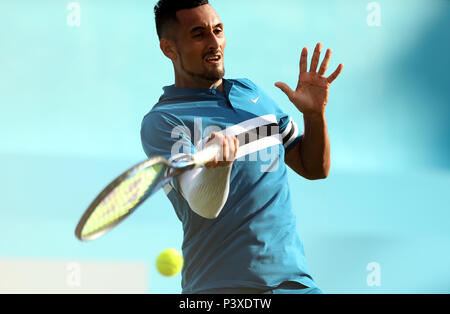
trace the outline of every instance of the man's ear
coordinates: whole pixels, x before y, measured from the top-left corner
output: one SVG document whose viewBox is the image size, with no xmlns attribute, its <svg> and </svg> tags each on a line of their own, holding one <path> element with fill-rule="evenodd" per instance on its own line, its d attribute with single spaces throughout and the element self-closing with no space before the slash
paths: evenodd
<svg viewBox="0 0 450 314">
<path fill-rule="evenodd" d="M 177 59 L 177 55 L 174 41 L 166 38 L 162 38 L 160 41 L 160 47 L 165 56 L 174 61 Z"/>
</svg>

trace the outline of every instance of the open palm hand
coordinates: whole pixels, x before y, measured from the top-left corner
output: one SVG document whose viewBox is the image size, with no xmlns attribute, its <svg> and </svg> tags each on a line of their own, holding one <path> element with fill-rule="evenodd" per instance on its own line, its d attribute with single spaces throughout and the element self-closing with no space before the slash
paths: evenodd
<svg viewBox="0 0 450 314">
<path fill-rule="evenodd" d="M 298 82 L 295 92 L 286 84 L 280 81 L 274 84 L 283 91 L 288 97 L 291 102 L 305 115 L 320 115 L 325 112 L 325 108 L 328 102 L 329 88 L 331 84 L 339 75 L 343 68 L 343 64 L 339 64 L 336 70 L 328 77 L 324 76 L 328 66 L 332 51 L 331 49 L 327 49 L 325 57 L 320 67 L 318 73 L 317 71 L 322 45 L 320 42 L 316 46 L 311 62 L 311 67 L 309 72 L 307 72 L 307 59 L 308 51 L 306 47 L 303 48 L 300 60 L 300 73 Z"/>
</svg>

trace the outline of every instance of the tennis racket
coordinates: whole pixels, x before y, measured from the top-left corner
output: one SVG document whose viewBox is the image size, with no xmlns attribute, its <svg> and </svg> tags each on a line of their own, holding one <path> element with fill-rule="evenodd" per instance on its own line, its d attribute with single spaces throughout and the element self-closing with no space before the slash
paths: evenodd
<svg viewBox="0 0 450 314">
<path fill-rule="evenodd" d="M 220 150 L 220 146 L 213 144 L 206 148 L 192 155 L 187 155 L 181 160 L 170 162 L 166 159 L 162 157 L 154 157 L 140 163 L 129 169 L 115 179 L 97 196 L 84 213 L 77 225 L 75 232 L 76 237 L 82 241 L 88 241 L 96 239 L 105 234 L 125 219 L 137 209 L 145 200 L 171 181 L 178 176 L 186 171 L 202 166 L 212 160 Z"/>
</svg>

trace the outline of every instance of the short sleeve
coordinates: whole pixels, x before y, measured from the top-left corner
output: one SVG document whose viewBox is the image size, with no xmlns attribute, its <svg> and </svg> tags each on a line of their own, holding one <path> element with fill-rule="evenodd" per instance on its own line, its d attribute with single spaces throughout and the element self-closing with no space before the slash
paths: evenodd
<svg viewBox="0 0 450 314">
<path fill-rule="evenodd" d="M 283 144 L 286 154 L 301 140 L 302 135 L 300 131 L 296 122 L 288 115 L 281 110 L 281 109 L 272 98 L 254 83 L 248 79 L 241 80 L 246 83 L 250 87 L 256 90 L 259 95 L 263 95 L 272 105 L 272 107 L 276 116 Z"/>
<path fill-rule="evenodd" d="M 285 151 L 287 154 L 301 139 L 302 135 L 300 132 L 296 122 L 288 115 L 283 115 L 279 120 L 280 133 Z"/>
<path fill-rule="evenodd" d="M 144 117 L 141 126 L 141 140 L 144 151 L 148 158 L 159 156 L 163 157 L 171 161 L 183 156 L 195 153 L 195 149 L 191 141 L 190 130 L 185 126 L 183 122 L 174 116 L 169 114 L 157 111 L 152 111 Z"/>
<path fill-rule="evenodd" d="M 141 140 L 144 151 L 148 158 L 157 157 L 163 157 L 170 161 L 177 160 L 197 152 L 191 141 L 190 130 L 185 126 L 183 122 L 174 116 L 169 114 L 157 111 L 152 111 L 144 117 L 141 126 Z M 178 180 L 173 180 L 170 184 L 163 188 L 168 195 L 172 187 L 179 192 L 180 190 Z"/>
</svg>

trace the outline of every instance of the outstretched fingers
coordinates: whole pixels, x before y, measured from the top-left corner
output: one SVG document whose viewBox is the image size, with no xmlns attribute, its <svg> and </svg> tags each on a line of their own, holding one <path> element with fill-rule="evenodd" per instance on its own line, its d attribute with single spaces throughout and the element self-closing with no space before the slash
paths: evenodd
<svg viewBox="0 0 450 314">
<path fill-rule="evenodd" d="M 300 75 L 307 72 L 307 63 L 308 51 L 307 47 L 304 47 L 301 54 L 300 63 Z"/>
<path fill-rule="evenodd" d="M 335 71 L 327 78 L 328 83 L 332 83 L 340 74 L 343 68 L 343 64 L 339 64 L 339 65 Z"/>
<path fill-rule="evenodd" d="M 332 51 L 331 49 L 327 49 L 325 56 L 318 73 L 319 75 L 324 76 L 328 68 L 329 62 L 331 57 Z"/>
<path fill-rule="evenodd" d="M 279 82 L 275 83 L 275 86 L 282 90 L 291 101 L 292 101 L 294 95 L 294 91 L 286 84 L 282 82 Z"/>
<path fill-rule="evenodd" d="M 310 72 L 315 72 L 317 71 L 318 63 L 319 65 L 320 56 L 322 48 L 322 44 L 320 43 L 318 43 L 315 48 L 313 56 L 311 61 L 311 65 Z"/>
</svg>

